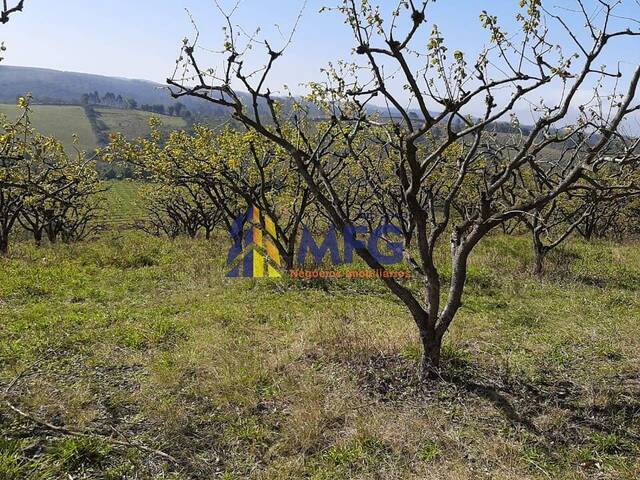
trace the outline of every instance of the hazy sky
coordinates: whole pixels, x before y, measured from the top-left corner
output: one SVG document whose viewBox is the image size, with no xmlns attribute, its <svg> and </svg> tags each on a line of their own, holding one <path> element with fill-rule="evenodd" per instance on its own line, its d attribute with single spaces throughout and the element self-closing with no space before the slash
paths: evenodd
<svg viewBox="0 0 640 480">
<path fill-rule="evenodd" d="M 219 50 L 222 40 L 221 28 L 224 23 L 212 0 L 27 0 L 24 12 L 14 15 L 9 23 L 0 29 L 0 39 L 6 42 L 5 65 L 20 65 L 152 80 L 162 83 L 172 72 L 182 39 L 194 33 L 187 11 L 191 12 L 202 34 L 201 46 Z M 337 13 L 319 13 L 321 6 L 337 2 L 333 0 L 309 0 L 292 45 L 279 62 L 272 78 L 274 89 L 285 82 L 295 94 L 305 91 L 298 84 L 318 79 L 319 69 L 329 62 L 349 56 L 352 43 L 350 31 Z M 479 52 L 486 43 L 487 33 L 479 26 L 478 17 L 483 8 L 497 15 L 508 29 L 514 26 L 513 19 L 519 0 L 439 0 L 428 16 L 429 22 L 438 24 L 448 42 L 450 50 L 459 49 L 472 54 Z M 277 46 L 282 40 L 273 24 L 279 24 L 285 32 L 290 30 L 304 2 L 300 0 L 244 0 L 233 20 L 249 32 L 262 25 L 264 36 Z M 610 48 L 606 57 L 607 63 L 623 62 L 623 70 L 629 69 L 640 62 L 640 39 L 632 43 Z M 570 16 L 563 8 L 576 5 L 572 0 L 548 1 L 544 3 L 555 12 Z M 640 19 L 640 8 L 634 0 L 625 0 L 626 4 L 619 12 Z M 231 7 L 235 0 L 221 0 L 222 5 Z M 396 1 L 382 0 L 381 5 L 389 7 Z"/>
<path fill-rule="evenodd" d="M 192 35 L 193 29 L 186 9 L 190 11 L 203 35 L 203 47 L 220 48 L 223 20 L 212 0 L 28 0 L 24 13 L 15 15 L 9 24 L 3 26 L 0 35 L 7 45 L 6 64 L 45 67 L 73 71 L 147 79 L 162 82 L 171 71 L 182 38 Z M 306 7 L 293 45 L 281 62 L 278 70 L 301 82 L 316 78 L 319 68 L 328 62 L 349 54 L 350 33 L 337 14 L 327 13 L 319 14 L 320 7 L 329 3 L 322 0 L 309 0 Z M 233 19 L 249 32 L 261 25 L 275 44 L 280 36 L 271 27 L 277 23 L 286 32 L 291 28 L 304 2 L 300 0 L 245 0 Z M 456 39 L 463 46 L 475 41 L 474 32 L 479 32 L 477 19 L 483 3 L 494 11 L 506 11 L 504 7 L 495 9 L 495 4 L 517 3 L 510 1 L 442 0 L 432 21 L 438 22 L 447 35 Z M 229 7 L 235 4 L 233 0 L 222 0 L 222 4 Z"/>
</svg>

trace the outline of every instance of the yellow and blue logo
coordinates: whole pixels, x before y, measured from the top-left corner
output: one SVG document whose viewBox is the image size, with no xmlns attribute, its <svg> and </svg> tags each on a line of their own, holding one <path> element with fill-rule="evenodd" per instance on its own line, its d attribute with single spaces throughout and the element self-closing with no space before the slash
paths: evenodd
<svg viewBox="0 0 640 480">
<path fill-rule="evenodd" d="M 235 220 L 231 233 L 234 243 L 228 254 L 227 265 L 230 269 L 226 276 L 232 278 L 265 278 L 278 278 L 282 276 L 279 270 L 281 266 L 280 254 L 273 241 L 277 238 L 277 232 L 275 224 L 269 216 L 264 214 L 256 206 L 251 206 L 246 213 Z"/>
</svg>

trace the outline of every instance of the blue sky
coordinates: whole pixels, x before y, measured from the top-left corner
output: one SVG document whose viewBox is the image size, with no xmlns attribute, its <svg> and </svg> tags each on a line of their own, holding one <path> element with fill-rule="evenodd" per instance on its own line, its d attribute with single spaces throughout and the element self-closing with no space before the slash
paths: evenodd
<svg viewBox="0 0 640 480">
<path fill-rule="evenodd" d="M 17 14 L 0 31 L 0 39 L 5 41 L 7 48 L 5 64 L 30 66 L 152 80 L 162 82 L 172 72 L 181 41 L 186 36 L 192 36 L 193 28 L 186 10 L 191 11 L 202 34 L 201 45 L 214 49 L 221 46 L 223 19 L 215 7 L 213 0 L 27 0 L 24 13 Z M 349 57 L 352 44 L 351 32 L 336 13 L 318 13 L 323 5 L 331 4 L 331 0 L 309 0 L 293 43 L 274 71 L 270 85 L 276 90 L 285 82 L 295 94 L 306 90 L 298 84 L 319 79 L 319 69 L 331 61 Z M 471 54 L 478 53 L 486 43 L 487 33 L 479 27 L 478 15 L 484 9 L 499 16 L 507 30 L 514 26 L 513 19 L 519 0 L 439 0 L 428 15 L 428 22 L 438 24 L 448 43 L 450 51 L 459 49 Z M 259 26 L 263 26 L 263 35 L 276 45 L 281 41 L 279 33 L 273 26 L 278 23 L 285 32 L 291 28 L 303 4 L 303 0 L 244 0 L 233 21 L 250 31 Z M 640 61 L 639 39 L 634 42 L 610 48 L 606 57 L 607 64 L 622 61 L 628 70 Z M 640 19 L 640 8 L 634 0 L 623 0 L 627 3 L 620 12 Z M 573 5 L 572 0 L 546 1 L 549 8 L 570 18 L 569 14 L 558 8 Z M 381 4 L 387 7 L 395 5 L 396 1 L 382 0 Z M 221 4 L 231 7 L 235 0 L 221 0 Z"/>
<path fill-rule="evenodd" d="M 2 27 L 0 38 L 7 44 L 6 63 L 13 65 L 35 66 L 161 81 L 170 73 L 181 39 L 193 32 L 186 9 L 191 10 L 203 35 L 203 46 L 219 47 L 222 19 L 211 0 L 28 0 L 24 13 L 15 15 L 9 24 Z M 350 33 L 336 13 L 318 13 L 321 6 L 330 4 L 331 0 L 309 0 L 293 45 L 278 68 L 286 73 L 286 78 L 295 78 L 301 82 L 316 79 L 318 69 L 329 61 L 349 55 Z M 478 24 L 478 15 L 483 8 L 496 14 L 509 26 L 518 0 L 440 0 L 428 19 L 438 24 L 451 46 L 465 51 L 478 49 L 484 42 L 486 35 Z M 279 35 L 271 27 L 278 23 L 285 31 L 292 25 L 303 2 L 299 0 L 244 0 L 234 20 L 248 30 L 263 26 L 267 36 L 277 42 Z M 637 48 L 630 52 L 637 63 L 640 58 Z M 572 4 L 567 0 L 556 0 L 556 4 Z M 230 6 L 235 2 L 222 0 L 223 4 Z M 388 0 L 382 0 L 382 5 L 395 3 Z"/>
</svg>

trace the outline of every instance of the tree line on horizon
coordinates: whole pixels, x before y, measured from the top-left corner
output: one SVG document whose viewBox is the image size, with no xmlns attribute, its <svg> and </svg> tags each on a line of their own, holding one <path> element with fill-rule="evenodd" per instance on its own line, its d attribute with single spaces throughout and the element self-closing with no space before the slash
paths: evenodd
<svg viewBox="0 0 640 480">
<path fill-rule="evenodd" d="M 81 96 L 80 103 L 84 106 L 102 106 L 133 110 L 139 110 L 164 115 L 179 117 L 183 118 L 188 121 L 193 116 L 190 110 L 181 102 L 175 102 L 169 105 L 159 104 L 140 104 L 135 98 L 124 98 L 122 95 L 111 92 L 106 92 L 103 96 L 97 91 L 89 93 L 86 93 Z"/>
</svg>

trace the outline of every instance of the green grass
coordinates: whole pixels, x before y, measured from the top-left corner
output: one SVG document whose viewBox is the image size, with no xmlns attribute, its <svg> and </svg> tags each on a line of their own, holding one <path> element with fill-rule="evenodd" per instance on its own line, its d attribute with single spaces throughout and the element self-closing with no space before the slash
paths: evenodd
<svg viewBox="0 0 640 480">
<path fill-rule="evenodd" d="M 140 192 L 141 182 L 133 180 L 113 180 L 104 183 L 107 191 L 102 194 L 104 201 L 100 204 L 105 210 L 105 215 L 108 220 L 110 225 L 123 225 L 130 224 L 145 217 L 144 200 Z"/>
<path fill-rule="evenodd" d="M 181 118 L 155 114 L 148 112 L 133 110 L 125 110 L 106 108 L 95 108 L 100 120 L 105 123 L 110 132 L 120 132 L 129 138 L 146 137 L 150 132 L 149 121 L 153 116 L 161 120 L 164 130 L 167 131 L 186 128 L 186 122 Z"/>
<path fill-rule="evenodd" d="M 637 374 L 640 363 L 640 250 L 636 244 L 572 242 L 549 257 L 550 274 L 542 283 L 529 275 L 528 239 L 491 236 L 474 254 L 464 306 L 447 338 L 444 353 L 447 379 L 423 386 L 415 374 L 420 353 L 414 325 L 403 307 L 375 281 L 302 282 L 233 280 L 223 278 L 227 242 L 179 239 L 173 242 L 125 231 L 88 243 L 37 249 L 27 244 L 17 245 L 10 257 L 0 260 L 0 379 L 5 385 L 26 369 L 9 393 L 12 402 L 46 421 L 142 442 L 175 456 L 177 465 L 132 448 L 115 447 L 97 438 L 79 438 L 49 433 L 0 406 L 0 478 L 60 478 L 393 479 L 639 479 L 640 385 Z M 125 198 L 136 186 L 116 184 L 113 192 Z"/>
<path fill-rule="evenodd" d="M 44 134 L 53 136 L 60 140 L 68 152 L 73 152 L 73 134 L 78 136 L 80 149 L 92 153 L 97 147 L 97 138 L 86 115 L 83 106 L 32 105 L 32 120 L 36 129 Z M 106 108 L 96 108 L 100 121 L 104 122 L 108 129 L 107 135 L 113 132 L 120 132 L 129 138 L 143 137 L 149 134 L 149 121 L 152 116 L 160 119 L 163 125 L 162 129 L 166 132 L 177 129 L 183 129 L 187 127 L 185 120 L 181 118 L 155 114 L 143 111 Z M 15 105 L 0 104 L 0 114 L 5 114 L 11 119 L 15 118 L 18 110 Z"/>
<path fill-rule="evenodd" d="M 97 140 L 95 135 L 82 107 L 74 106 L 32 105 L 32 119 L 34 127 L 42 133 L 47 135 L 51 135 L 60 140 L 63 144 L 67 152 L 73 153 L 73 135 L 76 134 L 79 139 L 79 148 L 91 153 L 97 147 Z M 0 114 L 5 114 L 11 119 L 15 118 L 18 112 L 15 105 L 0 104 Z"/>
</svg>

